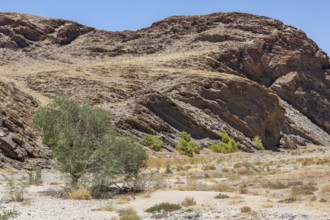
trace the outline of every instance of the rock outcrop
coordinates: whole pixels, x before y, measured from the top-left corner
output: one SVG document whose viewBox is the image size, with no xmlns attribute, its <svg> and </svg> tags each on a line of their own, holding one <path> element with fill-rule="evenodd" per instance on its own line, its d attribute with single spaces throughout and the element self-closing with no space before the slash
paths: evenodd
<svg viewBox="0 0 330 220">
<path fill-rule="evenodd" d="M 170 151 L 178 140 L 178 132 L 185 130 L 204 146 L 219 140 L 219 131 L 227 131 L 239 144 L 240 149 L 247 151 L 254 151 L 256 147 L 251 140 L 255 135 L 259 135 L 268 149 L 293 148 L 310 143 L 329 146 L 330 142 L 330 58 L 310 39 L 301 31 L 270 18 L 239 13 L 219 13 L 203 16 L 173 17 L 154 23 L 150 27 L 136 31 L 110 32 L 96 30 L 73 22 L 11 13 L 0 13 L 0 29 L 1 65 L 3 76 L 24 86 L 20 89 L 44 103 L 58 95 L 66 95 L 100 106 L 113 112 L 115 127 L 121 132 L 141 137 L 147 133 L 154 133 L 163 137 Z M 8 133 L 9 128 L 1 128 L 0 135 L 6 134 L 2 146 L 3 152 L 7 157 L 23 161 L 27 157 L 38 157 L 34 150 L 39 148 L 33 132 L 30 133 L 29 121 L 36 105 L 31 96 L 23 100 L 26 115 L 19 116 L 20 120 L 11 121 L 17 128 L 14 132 L 19 138 L 13 138 Z M 14 104 L 18 102 L 13 92 L 4 94 L 8 103 Z M 8 124 L 8 109 L 6 115 L 2 115 L 3 127 Z M 25 139 L 29 141 L 16 141 Z"/>
<path fill-rule="evenodd" d="M 15 160 L 22 162 L 24 162 L 30 158 L 45 158 L 47 154 L 47 149 L 44 148 L 32 128 L 32 122 L 31 120 L 38 103 L 34 98 L 20 91 L 12 84 L 8 85 L 0 82 L 0 98 L 1 102 L 0 109 L 0 143 L 1 161 L 0 166 L 4 167 L 7 162 L 17 167 L 21 167 L 20 163 L 14 163 Z"/>
</svg>

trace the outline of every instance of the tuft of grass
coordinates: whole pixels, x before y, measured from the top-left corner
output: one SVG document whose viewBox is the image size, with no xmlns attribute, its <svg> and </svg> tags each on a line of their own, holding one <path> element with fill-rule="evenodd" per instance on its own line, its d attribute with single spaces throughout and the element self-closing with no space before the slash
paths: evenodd
<svg viewBox="0 0 330 220">
<path fill-rule="evenodd" d="M 135 210 L 132 208 L 124 208 L 126 209 L 121 209 L 117 211 L 119 213 L 120 219 L 121 220 L 142 220 L 137 214 Z"/>
<path fill-rule="evenodd" d="M 277 201 L 280 203 L 292 203 L 298 200 L 294 197 L 290 197 L 282 200 Z"/>
<path fill-rule="evenodd" d="M 224 199 L 231 198 L 226 194 L 220 193 L 218 194 L 213 198 L 218 199 Z"/>
<path fill-rule="evenodd" d="M 293 197 L 301 195 L 313 195 L 316 190 L 317 192 L 318 188 L 313 185 L 307 184 L 309 185 L 293 186 L 291 189 L 291 194 Z"/>
<path fill-rule="evenodd" d="M 116 204 L 127 204 L 129 201 L 128 200 L 123 198 L 120 198 L 116 200 Z"/>
<path fill-rule="evenodd" d="M 158 212 L 162 210 L 166 211 L 167 212 L 171 212 L 176 211 L 181 209 L 181 206 L 180 205 L 166 202 L 162 202 L 164 203 L 160 203 L 153 206 L 147 209 L 146 212 L 152 213 L 153 212 Z"/>
<path fill-rule="evenodd" d="M 14 209 L 8 209 L 2 206 L 1 201 L 0 203 L 0 220 L 5 220 L 14 219 L 18 217 L 20 213 Z"/>
<path fill-rule="evenodd" d="M 186 197 L 181 203 L 182 206 L 187 207 L 196 205 L 196 202 L 194 198 L 192 197 Z"/>
<path fill-rule="evenodd" d="M 73 200 L 90 200 L 92 199 L 92 195 L 91 195 L 90 191 L 83 187 L 80 187 L 76 189 L 71 189 L 69 193 L 68 194 L 67 198 Z"/>
<path fill-rule="evenodd" d="M 7 195 L 6 200 L 8 201 L 23 202 L 25 198 L 24 199 L 25 195 L 26 184 L 24 179 L 16 180 L 12 175 L 11 177 L 3 176 L 6 180 L 6 193 Z"/>
<path fill-rule="evenodd" d="M 250 207 L 246 206 L 243 207 L 239 210 L 243 213 L 247 213 L 252 211 L 252 209 Z"/>
<path fill-rule="evenodd" d="M 330 184 L 327 184 L 329 185 L 325 185 L 322 189 L 321 192 L 326 193 L 330 193 Z"/>
<path fill-rule="evenodd" d="M 42 170 L 39 168 L 38 168 L 34 171 L 32 171 L 28 173 L 28 180 L 27 184 L 30 185 L 35 185 L 37 186 L 42 185 Z"/>
<path fill-rule="evenodd" d="M 22 206 L 30 206 L 32 204 L 30 200 L 26 200 L 24 201 L 23 201 L 19 204 Z M 1 217 L 0 219 L 1 220 Z"/>
<path fill-rule="evenodd" d="M 264 203 L 260 206 L 263 208 L 274 208 L 274 205 L 270 203 Z"/>
<path fill-rule="evenodd" d="M 105 211 L 109 212 L 116 211 L 116 208 L 112 205 L 114 204 L 110 203 L 100 208 L 92 210 L 95 211 Z"/>
</svg>

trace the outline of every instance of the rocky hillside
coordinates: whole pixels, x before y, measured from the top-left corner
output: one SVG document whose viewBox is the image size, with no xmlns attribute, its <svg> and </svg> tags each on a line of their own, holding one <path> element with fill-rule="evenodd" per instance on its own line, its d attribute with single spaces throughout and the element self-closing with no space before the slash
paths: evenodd
<svg viewBox="0 0 330 220">
<path fill-rule="evenodd" d="M 255 147 L 251 141 L 255 135 L 259 135 L 268 149 L 293 148 L 310 143 L 329 146 L 330 140 L 330 58 L 310 39 L 301 31 L 270 18 L 238 13 L 220 13 L 202 16 L 184 17 L 173 17 L 154 23 L 150 27 L 137 31 L 111 32 L 101 31 L 69 21 L 43 18 L 34 16 L 11 13 L 0 13 L 0 83 L 7 104 L 1 106 L 2 118 L 0 146 L 5 157 L 22 161 L 30 157 L 39 157 L 40 145 L 31 129 L 31 119 L 37 104 L 44 105 L 57 95 L 67 95 L 80 100 L 84 100 L 113 112 L 115 125 L 118 131 L 139 137 L 149 133 L 154 133 L 163 137 L 170 151 L 178 141 L 178 132 L 185 130 L 204 146 L 219 139 L 218 131 L 226 131 L 238 141 L 241 150 L 254 151 Z M 17 125 L 18 129 L 10 129 L 6 124 L 7 118 L 19 118 L 23 127 Z M 13 136 L 19 136 L 22 144 L 15 142 Z M 12 112 L 10 105 L 18 106 Z"/>
</svg>

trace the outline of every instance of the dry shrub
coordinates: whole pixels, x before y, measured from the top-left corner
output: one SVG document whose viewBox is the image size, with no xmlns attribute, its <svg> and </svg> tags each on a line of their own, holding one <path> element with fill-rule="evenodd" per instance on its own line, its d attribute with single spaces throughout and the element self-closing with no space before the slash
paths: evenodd
<svg viewBox="0 0 330 220">
<path fill-rule="evenodd" d="M 114 204 L 110 203 L 100 208 L 96 209 L 92 210 L 94 211 L 106 211 L 111 212 L 116 210 L 116 208 L 112 205 Z"/>
<path fill-rule="evenodd" d="M 239 210 L 243 213 L 251 212 L 252 210 L 250 207 L 246 206 L 243 207 Z"/>
<path fill-rule="evenodd" d="M 196 202 L 194 198 L 192 197 L 187 197 L 182 201 L 181 205 L 185 207 L 193 206 L 196 205 Z"/>
<path fill-rule="evenodd" d="M 265 186 L 268 188 L 273 189 L 284 189 L 289 188 L 288 184 L 286 184 L 280 181 L 276 181 L 274 182 L 267 182 L 269 183 Z"/>
<path fill-rule="evenodd" d="M 270 203 L 264 203 L 260 206 L 263 208 L 274 208 L 274 205 Z"/>
<path fill-rule="evenodd" d="M 220 193 L 218 194 L 213 198 L 218 199 L 224 199 L 231 198 L 226 194 Z"/>
<path fill-rule="evenodd" d="M 230 169 L 228 168 L 222 168 L 222 172 L 225 173 L 226 173 L 230 172 Z"/>
<path fill-rule="evenodd" d="M 326 193 L 330 193 L 330 184 L 327 184 L 329 185 L 325 185 L 322 189 L 321 192 Z"/>
<path fill-rule="evenodd" d="M 291 190 L 291 194 L 293 197 L 301 195 L 313 195 L 315 191 L 316 191 L 319 189 L 314 186 L 315 185 L 311 185 L 307 184 L 309 185 L 293 186 Z"/>
<path fill-rule="evenodd" d="M 91 200 L 92 198 L 92 194 L 91 196 L 90 190 L 89 192 L 86 188 L 82 187 L 80 187 L 76 189 L 71 189 L 69 193 L 68 194 L 68 199 L 75 200 Z"/>
<path fill-rule="evenodd" d="M 239 173 L 237 174 L 244 175 L 250 175 L 255 173 L 251 170 L 247 168 L 239 168 L 237 172 Z"/>
<path fill-rule="evenodd" d="M 216 169 L 215 165 L 211 164 L 213 165 L 207 165 L 203 167 L 203 170 L 216 170 Z"/>
<path fill-rule="evenodd" d="M 132 208 L 124 208 L 126 209 L 121 209 L 117 211 L 120 217 L 120 220 L 141 220 L 141 218 L 137 215 L 136 211 Z"/>
<path fill-rule="evenodd" d="M 203 191 L 211 191 L 228 192 L 232 192 L 236 190 L 231 186 L 227 184 L 223 183 L 210 184 L 206 184 L 198 181 L 188 181 L 188 183 L 184 186 L 182 186 L 178 189 L 182 190 Z"/>
<path fill-rule="evenodd" d="M 241 194 L 248 194 L 249 192 L 249 191 L 246 185 L 244 185 L 240 187 L 239 192 Z"/>
<path fill-rule="evenodd" d="M 124 198 L 120 198 L 115 201 L 117 205 L 118 204 L 126 204 L 130 201 L 128 199 Z"/>
<path fill-rule="evenodd" d="M 297 159 L 297 162 L 300 162 L 303 166 L 320 165 L 330 164 L 330 157 L 324 157 L 322 158 L 301 158 Z"/>
<path fill-rule="evenodd" d="M 279 201 L 277 202 L 281 203 L 292 203 L 298 200 L 294 197 L 290 197 Z"/>
<path fill-rule="evenodd" d="M 246 168 L 250 168 L 251 166 L 252 165 L 248 162 L 241 162 L 234 164 L 234 168 L 238 169 L 239 168 L 244 168 L 242 167 Z"/>
</svg>

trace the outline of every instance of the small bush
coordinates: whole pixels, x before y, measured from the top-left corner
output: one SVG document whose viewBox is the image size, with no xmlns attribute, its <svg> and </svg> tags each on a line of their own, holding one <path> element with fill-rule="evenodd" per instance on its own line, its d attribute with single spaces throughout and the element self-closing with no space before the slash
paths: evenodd
<svg viewBox="0 0 330 220">
<path fill-rule="evenodd" d="M 246 206 L 243 207 L 239 210 L 243 213 L 251 212 L 252 210 L 250 207 Z"/>
<path fill-rule="evenodd" d="M 316 190 L 317 192 L 318 188 L 312 185 L 301 185 L 299 186 L 293 186 L 291 190 L 291 192 L 292 196 L 305 195 L 313 195 Z"/>
<path fill-rule="evenodd" d="M 12 175 L 9 179 L 9 177 L 4 176 L 4 177 L 6 180 L 6 185 L 7 201 L 23 202 L 24 201 L 24 197 L 26 185 L 25 181 L 22 180 L 24 179 L 17 180 L 16 181 Z"/>
<path fill-rule="evenodd" d="M 330 183 L 329 185 L 325 185 L 322 189 L 321 191 L 324 193 L 330 193 Z"/>
<path fill-rule="evenodd" d="M 171 212 L 176 211 L 181 209 L 181 206 L 177 204 L 167 203 L 169 202 L 165 202 L 163 203 L 157 204 L 147 209 L 146 212 L 152 213 L 153 212 L 158 212 L 162 210 L 166 211 L 167 212 Z"/>
<path fill-rule="evenodd" d="M 290 197 L 279 201 L 277 202 L 281 203 L 292 203 L 298 200 L 294 197 Z"/>
<path fill-rule="evenodd" d="M 226 194 L 220 193 L 213 198 L 217 199 L 224 199 L 231 198 Z"/>
<path fill-rule="evenodd" d="M 89 192 L 86 188 L 82 187 L 80 187 L 76 189 L 71 189 L 70 193 L 68 195 L 68 199 L 75 200 L 91 200 L 92 198 L 92 194 L 91 196 L 90 190 Z"/>
<path fill-rule="evenodd" d="M 120 216 L 120 220 L 141 220 L 141 218 L 137 215 L 136 211 L 132 208 L 127 208 L 119 210 L 118 211 L 118 212 Z"/>
<path fill-rule="evenodd" d="M 259 150 L 265 150 L 264 146 L 260 137 L 261 136 L 256 135 L 258 136 L 256 136 L 253 138 L 253 142 L 257 147 Z"/>
<path fill-rule="evenodd" d="M 93 210 L 96 211 L 106 211 L 111 212 L 116 210 L 116 208 L 112 205 L 114 204 L 110 203 L 100 208 Z"/>
<path fill-rule="evenodd" d="M 7 220 L 17 218 L 19 216 L 19 212 L 13 209 L 13 210 L 6 209 L 5 206 L 4 208 L 0 202 L 0 220 Z"/>
<path fill-rule="evenodd" d="M 232 153 L 237 152 L 238 148 L 238 146 L 234 139 L 229 136 L 228 133 L 224 132 L 220 132 L 221 140 L 221 142 L 219 143 L 210 145 L 208 148 L 215 152 L 220 153 Z"/>
<path fill-rule="evenodd" d="M 196 142 L 192 140 L 191 135 L 184 131 L 180 133 L 180 136 L 181 138 L 176 148 L 181 154 L 186 155 L 192 157 L 193 157 L 194 153 L 199 154 L 200 152 L 200 147 Z"/>
<path fill-rule="evenodd" d="M 191 206 L 196 205 L 196 202 L 194 198 L 192 197 L 186 197 L 181 204 L 183 206 L 187 207 Z"/>
<path fill-rule="evenodd" d="M 37 168 L 34 172 L 32 171 L 28 173 L 28 185 L 34 185 L 38 186 L 42 184 L 42 172 L 40 168 Z"/>
<path fill-rule="evenodd" d="M 155 135 L 151 135 L 150 134 L 146 135 L 141 141 L 141 144 L 155 151 L 161 151 L 163 147 L 164 144 L 162 140 L 159 136 Z"/>
</svg>

